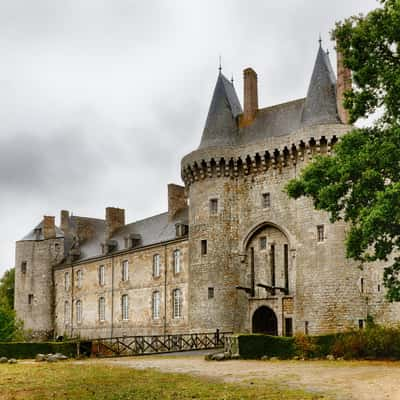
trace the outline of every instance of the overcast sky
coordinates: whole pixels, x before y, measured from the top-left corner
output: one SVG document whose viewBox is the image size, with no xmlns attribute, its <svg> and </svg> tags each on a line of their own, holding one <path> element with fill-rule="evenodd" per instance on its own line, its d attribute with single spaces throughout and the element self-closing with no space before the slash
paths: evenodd
<svg viewBox="0 0 400 400">
<path fill-rule="evenodd" d="M 250 65 L 258 72 L 260 105 L 264 107 L 305 96 L 317 50 L 319 33 L 325 47 L 331 50 L 332 62 L 336 63 L 329 34 L 336 21 L 360 12 L 365 13 L 379 5 L 375 0 L 281 0 L 277 2 L 266 0 L 175 0 L 46 0 L 0 0 L 0 274 L 14 263 L 14 243 L 40 222 L 43 215 L 55 215 L 58 224 L 60 209 L 67 209 L 78 215 L 103 218 L 105 206 L 125 207 L 129 223 L 167 210 L 167 183 L 172 182 L 180 183 L 180 159 L 187 153 L 195 149 L 199 143 L 218 70 L 218 56 L 222 55 L 223 73 L 229 78 L 233 75 L 238 93 L 242 100 L 242 70 Z"/>
</svg>

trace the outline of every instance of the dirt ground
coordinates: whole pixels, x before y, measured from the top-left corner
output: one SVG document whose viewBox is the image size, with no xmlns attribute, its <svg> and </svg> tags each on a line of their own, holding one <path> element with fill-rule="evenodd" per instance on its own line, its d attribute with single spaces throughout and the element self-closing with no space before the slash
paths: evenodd
<svg viewBox="0 0 400 400">
<path fill-rule="evenodd" d="M 241 360 L 217 362 L 204 361 L 204 354 L 196 355 L 191 354 L 184 356 L 153 356 L 94 360 L 93 362 L 104 363 L 138 369 L 144 369 L 153 368 L 163 372 L 182 373 L 233 382 L 259 383 L 264 380 L 273 381 L 285 386 L 328 394 L 339 400 L 400 400 L 400 362 L 372 362 L 326 361 L 247 361 Z"/>
</svg>

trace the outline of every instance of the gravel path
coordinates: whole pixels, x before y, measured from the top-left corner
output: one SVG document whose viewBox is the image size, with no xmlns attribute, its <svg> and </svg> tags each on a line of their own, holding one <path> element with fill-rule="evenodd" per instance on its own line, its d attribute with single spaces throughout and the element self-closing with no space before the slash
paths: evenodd
<svg viewBox="0 0 400 400">
<path fill-rule="evenodd" d="M 144 369 L 153 368 L 162 372 L 183 373 L 210 378 L 217 378 L 229 382 L 258 382 L 265 380 L 274 381 L 286 386 L 330 394 L 339 400 L 400 400 L 400 362 L 366 362 L 328 361 L 246 361 L 242 360 L 218 362 L 204 361 L 204 354 L 196 355 L 192 354 L 187 355 L 171 356 L 154 356 L 123 358 L 103 359 L 93 360 L 94 363 L 104 363 L 138 369 Z"/>
</svg>

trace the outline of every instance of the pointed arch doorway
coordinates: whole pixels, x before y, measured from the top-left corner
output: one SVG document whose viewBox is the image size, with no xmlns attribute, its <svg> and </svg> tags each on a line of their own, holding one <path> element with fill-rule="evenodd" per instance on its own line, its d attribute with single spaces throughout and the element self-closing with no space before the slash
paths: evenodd
<svg viewBox="0 0 400 400">
<path fill-rule="evenodd" d="M 254 312 L 252 320 L 252 332 L 257 333 L 266 334 L 276 336 L 278 335 L 278 324 L 276 315 L 273 310 L 266 306 L 261 306 Z"/>
</svg>

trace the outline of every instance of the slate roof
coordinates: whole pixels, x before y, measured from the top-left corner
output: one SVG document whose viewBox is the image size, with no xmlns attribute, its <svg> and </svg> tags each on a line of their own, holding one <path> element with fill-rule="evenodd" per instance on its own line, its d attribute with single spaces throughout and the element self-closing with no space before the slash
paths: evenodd
<svg viewBox="0 0 400 400">
<path fill-rule="evenodd" d="M 188 209 L 184 209 L 177 214 L 173 221 L 168 221 L 168 214 L 167 212 L 128 224 L 116 231 L 110 239 L 117 242 L 117 246 L 116 250 L 125 250 L 125 238 L 131 235 L 138 235 L 140 238 L 140 244 L 138 248 L 169 241 L 176 238 L 175 224 L 178 223 L 188 224 Z M 79 260 L 80 261 L 95 257 L 101 256 L 101 244 L 105 242 L 105 220 L 94 220 L 95 228 L 93 237 L 81 243 L 80 248 L 81 254 Z"/>
<path fill-rule="evenodd" d="M 309 125 L 333 123 L 341 123 L 337 112 L 336 89 L 336 79 L 328 56 L 320 46 L 315 64 L 304 107 L 302 120 L 303 124 Z"/>
<path fill-rule="evenodd" d="M 242 113 L 242 108 L 233 85 L 220 71 L 217 80 L 207 118 L 199 149 L 208 147 L 232 145 L 236 143 L 238 131 L 237 122 L 237 116 Z"/>
<path fill-rule="evenodd" d="M 211 147 L 243 145 L 260 141 L 269 137 L 289 135 L 298 130 L 305 127 L 323 124 L 341 124 L 337 110 L 336 91 L 336 78 L 328 55 L 320 45 L 317 55 L 308 91 L 307 97 L 258 110 L 256 117 L 252 124 L 243 128 L 238 127 L 238 117 L 242 111 L 240 104 L 233 86 L 221 73 L 218 78 L 199 149 Z"/>
<path fill-rule="evenodd" d="M 44 240 L 43 231 L 43 222 L 42 220 L 39 224 L 26 235 L 20 240 L 22 241 L 27 241 Z M 56 226 L 55 228 L 56 232 L 56 238 L 63 238 L 64 234 L 62 230 Z"/>
</svg>

